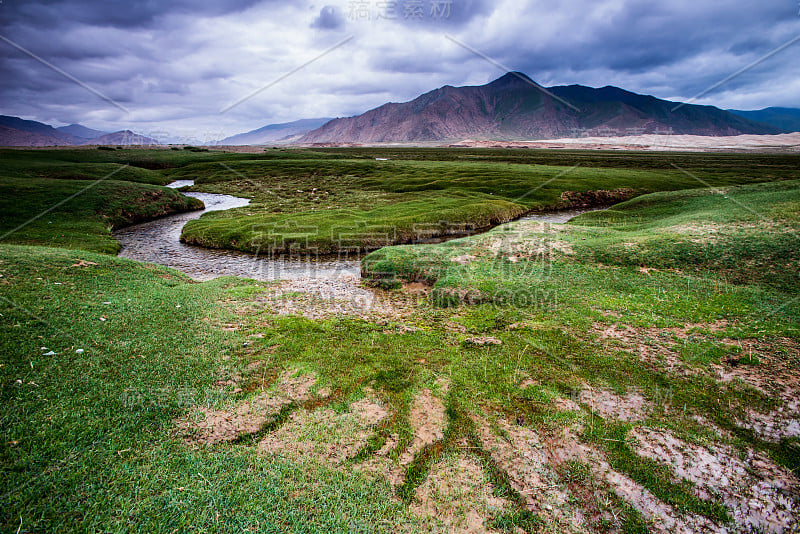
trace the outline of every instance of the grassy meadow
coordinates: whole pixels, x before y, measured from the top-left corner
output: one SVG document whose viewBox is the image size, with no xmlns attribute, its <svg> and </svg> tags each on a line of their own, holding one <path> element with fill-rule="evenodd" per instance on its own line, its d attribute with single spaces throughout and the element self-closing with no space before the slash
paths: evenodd
<svg viewBox="0 0 800 534">
<path fill-rule="evenodd" d="M 561 150 L 365 149 L 267 150 L 260 154 L 156 150 L 8 150 L 0 152 L 0 203 L 0 351 L 0 530 L 11 532 L 655 532 L 797 528 L 800 439 L 794 430 L 800 350 L 800 157 L 787 155 L 667 154 L 565 151 Z M 201 284 L 172 269 L 117 258 L 111 228 L 197 205 L 162 185 L 176 179 L 194 179 L 193 190 L 251 197 L 248 207 L 209 214 L 186 225 L 183 239 L 206 246 L 255 251 L 269 242 L 336 253 L 344 235 L 361 250 L 412 241 L 421 228 L 497 227 L 481 234 L 437 244 L 400 244 L 379 249 L 362 259 L 364 277 L 375 289 L 326 298 L 315 297 L 301 286 L 224 277 Z M 609 210 L 584 214 L 564 225 L 512 220 L 525 212 L 603 201 L 615 203 Z M 83 187 L 115 170 L 115 175 L 82 192 Z M 55 204 L 44 216 L 9 234 Z"/>
<path fill-rule="evenodd" d="M 292 250 L 312 251 L 321 254 L 336 254 L 348 246 L 371 250 L 387 245 L 414 242 L 422 235 L 429 238 L 471 229 L 480 230 L 510 221 L 528 212 L 586 205 L 609 205 L 642 193 L 712 186 L 723 186 L 800 177 L 789 156 L 770 156 L 747 167 L 740 155 L 716 155 L 712 164 L 699 168 L 691 156 L 671 156 L 666 164 L 651 154 L 622 160 L 613 153 L 587 160 L 581 153 L 494 150 L 396 149 L 356 149 L 332 153 L 274 149 L 262 158 L 229 162 L 189 164 L 168 172 L 176 179 L 194 179 L 198 191 L 244 196 L 253 199 L 248 207 L 209 214 L 186 225 L 181 238 L 190 244 L 255 252 L 271 246 L 277 252 Z M 603 195 L 580 195 L 601 190 Z"/>
</svg>

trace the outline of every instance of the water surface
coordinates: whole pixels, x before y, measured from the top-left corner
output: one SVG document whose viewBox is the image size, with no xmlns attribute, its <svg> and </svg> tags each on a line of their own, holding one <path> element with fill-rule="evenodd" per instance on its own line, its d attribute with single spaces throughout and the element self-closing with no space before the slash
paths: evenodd
<svg viewBox="0 0 800 534">
<path fill-rule="evenodd" d="M 206 209 L 173 215 L 124 228 L 115 232 L 114 237 L 122 244 L 121 257 L 158 264 L 176 269 L 197 280 L 208 280 L 223 276 L 233 276 L 263 280 L 289 280 L 310 279 L 336 281 L 337 280 L 360 280 L 360 261 L 351 259 L 342 260 L 318 259 L 310 257 L 293 257 L 265 258 L 242 252 L 207 248 L 184 244 L 179 240 L 183 226 L 189 221 L 199 218 L 203 213 L 247 206 L 250 200 L 228 195 L 194 192 L 183 192 L 188 196 L 203 200 Z M 537 221 L 558 224 L 564 223 L 579 215 L 597 209 L 583 209 L 534 214 L 523 217 L 520 221 Z M 176 188 L 194 185 L 194 180 L 178 180 L 166 186 Z M 439 242 L 447 238 L 429 241 Z"/>
<path fill-rule="evenodd" d="M 307 278 L 337 280 L 343 278 L 360 278 L 360 261 L 317 260 L 313 258 L 260 258 L 250 254 L 233 251 L 192 246 L 180 242 L 181 231 L 186 222 L 200 217 L 203 213 L 242 207 L 249 204 L 249 199 L 227 195 L 193 192 L 183 194 L 202 200 L 207 208 L 203 210 L 182 213 L 127 227 L 115 232 L 114 237 L 123 245 L 119 256 L 130 259 L 158 264 L 176 269 L 197 280 L 208 280 L 223 276 L 235 276 L 260 280 L 297 279 Z M 193 185 L 193 180 L 180 180 L 167 185 L 176 188 Z"/>
</svg>

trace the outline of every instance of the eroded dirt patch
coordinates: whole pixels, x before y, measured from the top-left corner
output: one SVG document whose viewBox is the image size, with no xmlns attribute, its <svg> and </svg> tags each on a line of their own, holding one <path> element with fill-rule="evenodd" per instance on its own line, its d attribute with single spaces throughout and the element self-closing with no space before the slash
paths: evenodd
<svg viewBox="0 0 800 534">
<path fill-rule="evenodd" d="M 776 442 L 783 438 L 800 436 L 800 344 L 784 337 L 764 340 L 747 339 L 743 340 L 725 339 L 725 343 L 740 348 L 739 356 L 710 367 L 722 382 L 739 381 L 754 388 L 776 401 L 777 407 L 769 412 L 749 409 L 741 425 L 752 430 L 763 439 Z"/>
<path fill-rule="evenodd" d="M 182 439 L 188 443 L 208 445 L 233 440 L 241 436 L 257 432 L 261 427 L 280 412 L 283 407 L 294 402 L 300 402 L 310 399 L 311 391 L 317 380 L 313 375 L 303 374 L 296 376 L 289 372 L 284 372 L 277 381 L 274 387 L 255 396 L 229 409 L 200 408 L 177 420 L 173 435 Z"/>
<path fill-rule="evenodd" d="M 586 529 L 585 520 L 569 504 L 570 496 L 550 467 L 545 447 L 538 435 L 531 429 L 511 424 L 501 418 L 495 423 L 500 435 L 483 419 L 475 418 L 476 427 L 482 448 L 488 452 L 498 468 L 507 473 L 512 489 L 522 496 L 528 508 L 537 513 L 544 523 L 549 525 L 553 530 L 563 532 L 580 532 Z"/>
<path fill-rule="evenodd" d="M 729 510 L 738 531 L 793 532 L 800 528 L 798 520 L 798 508 L 800 501 L 798 481 L 788 470 L 779 467 L 764 456 L 750 451 L 743 460 L 731 447 L 718 444 L 703 446 L 688 443 L 677 438 L 669 432 L 638 427 L 628 434 L 635 445 L 634 449 L 637 454 L 669 465 L 677 477 L 692 483 L 695 494 L 702 499 L 720 499 Z"/>
<path fill-rule="evenodd" d="M 322 408 L 314 410 L 300 410 L 292 414 L 287 422 L 277 430 L 265 436 L 258 446 L 259 452 L 275 454 L 296 461 L 311 461 L 331 466 L 339 465 L 362 449 L 373 434 L 377 425 L 388 416 L 388 412 L 375 397 L 367 397 L 351 404 L 349 412 L 338 413 L 328 408 Z"/>
<path fill-rule="evenodd" d="M 652 408 L 652 404 L 643 397 L 640 392 L 634 390 L 622 395 L 616 393 L 611 390 L 603 388 L 594 388 L 587 386 L 578 393 L 578 400 L 592 411 L 606 419 L 614 419 L 627 422 L 645 419 Z"/>
<path fill-rule="evenodd" d="M 401 466 L 406 466 L 411 463 L 415 455 L 421 451 L 424 447 L 443 439 L 447 418 L 444 404 L 440 398 L 434 395 L 430 389 L 423 389 L 416 398 L 409 416 L 409 421 L 413 430 L 414 436 L 409 448 L 400 455 L 399 462 Z"/>
<path fill-rule="evenodd" d="M 239 315 L 249 315 L 259 312 L 266 312 L 283 315 L 297 315 L 312 319 L 327 319 L 345 316 L 356 317 L 375 322 L 383 320 L 399 320 L 411 315 L 421 308 L 427 307 L 427 291 L 387 291 L 363 288 L 355 278 L 344 277 L 336 280 L 326 279 L 298 279 L 285 281 L 271 286 L 268 291 L 252 295 L 247 302 L 235 301 L 227 307 Z"/>
<path fill-rule="evenodd" d="M 727 321 L 721 320 L 709 323 L 691 323 L 682 327 L 664 328 L 634 328 L 624 325 L 595 323 L 593 330 L 600 341 L 634 352 L 641 360 L 658 365 L 673 374 L 688 377 L 703 374 L 732 387 L 748 387 L 756 390 L 773 401 L 776 407 L 771 411 L 749 408 L 740 425 L 753 430 L 761 439 L 776 442 L 785 437 L 800 437 L 800 344 L 793 340 L 782 337 L 735 339 L 721 335 L 730 325 Z M 697 353 L 697 362 L 682 356 L 682 350 Z M 715 351 L 727 354 L 721 358 L 713 356 Z M 697 350 L 703 344 L 708 348 Z"/>
<path fill-rule="evenodd" d="M 452 455 L 434 464 L 427 479 L 415 491 L 416 500 L 410 507 L 411 512 L 423 519 L 424 525 L 430 531 L 435 532 L 439 531 L 457 534 L 475 534 L 496 531 L 487 529 L 486 523 L 489 518 L 501 512 L 509 506 L 505 500 L 493 495 L 493 488 L 480 464 L 473 458 L 463 455 Z"/>
<path fill-rule="evenodd" d="M 623 474 L 613 469 L 599 452 L 579 440 L 575 432 L 568 428 L 551 440 L 547 449 L 551 464 L 563 466 L 576 461 L 585 464 L 590 471 L 592 479 L 628 503 L 650 522 L 652 530 L 656 532 L 691 534 L 698 532 L 727 532 L 726 528 L 718 526 L 704 517 L 686 512 L 681 513 L 659 499 L 645 487 Z"/>
</svg>

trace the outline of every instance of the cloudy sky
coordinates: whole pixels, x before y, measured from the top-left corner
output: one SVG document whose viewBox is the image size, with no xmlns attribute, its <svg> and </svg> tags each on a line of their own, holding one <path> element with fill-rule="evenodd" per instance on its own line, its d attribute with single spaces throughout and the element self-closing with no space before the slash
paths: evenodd
<svg viewBox="0 0 800 534">
<path fill-rule="evenodd" d="M 405 0 L 336 0 L 283 2 L 275 0 L 0 0 L 0 113 L 61 125 L 76 122 L 103 130 L 130 129 L 164 139 L 211 140 L 274 123 L 306 118 L 354 115 L 389 101 L 405 101 L 442 85 L 479 85 L 503 75 L 503 67 L 524 72 L 544 86 L 577 83 L 598 87 L 610 84 L 668 99 L 686 101 L 748 66 L 744 72 L 695 100 L 725 108 L 754 109 L 770 106 L 800 107 L 800 7 L 797 0 Z"/>
</svg>

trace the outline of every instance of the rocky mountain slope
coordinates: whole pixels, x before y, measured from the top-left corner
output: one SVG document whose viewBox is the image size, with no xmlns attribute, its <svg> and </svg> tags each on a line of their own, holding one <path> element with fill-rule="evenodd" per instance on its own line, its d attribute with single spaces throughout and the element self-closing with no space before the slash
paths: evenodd
<svg viewBox="0 0 800 534">
<path fill-rule="evenodd" d="M 621 135 L 668 132 L 679 134 L 722 136 L 745 134 L 771 134 L 784 133 L 781 129 L 744 118 L 711 106 L 701 106 L 671 102 L 609 86 L 598 89 L 577 85 L 543 88 L 522 73 L 509 73 L 486 85 L 461 87 L 444 86 L 405 103 L 389 103 L 354 117 L 335 119 L 299 139 L 300 144 L 353 142 L 361 143 L 436 141 L 459 140 L 464 138 L 510 140 L 551 138 L 596 135 Z"/>
</svg>

